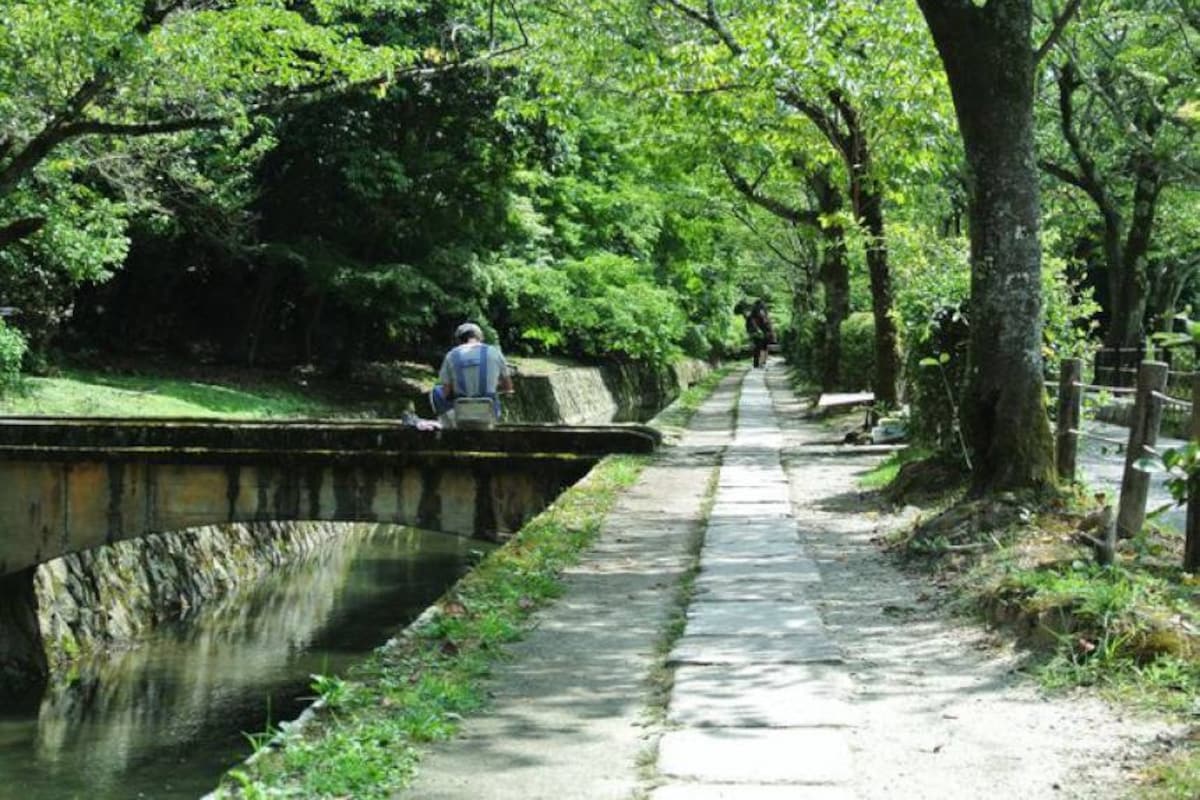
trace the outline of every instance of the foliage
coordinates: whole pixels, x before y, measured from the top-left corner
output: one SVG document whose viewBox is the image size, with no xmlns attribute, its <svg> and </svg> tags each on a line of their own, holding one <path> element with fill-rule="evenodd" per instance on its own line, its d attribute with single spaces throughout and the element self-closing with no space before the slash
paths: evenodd
<svg viewBox="0 0 1200 800">
<path fill-rule="evenodd" d="M 1169 317 L 1195 295 L 1200 267 L 1196 246 L 1178 239 L 1195 228 L 1195 212 L 1200 202 L 1196 137 L 1199 127 L 1186 110 L 1194 100 L 1198 66 L 1188 42 L 1200 32 L 1198 19 L 1174 0 L 1118 0 L 1100 5 L 1083 3 L 1074 22 L 1065 28 L 1061 46 L 1047 59 L 1051 66 L 1041 87 L 1039 154 L 1043 171 L 1053 180 L 1047 183 L 1048 218 L 1064 235 L 1051 252 L 1082 260 L 1088 268 L 1084 276 L 1101 303 L 1112 346 L 1134 344 L 1142 331 Z"/>
<path fill-rule="evenodd" d="M 21 367 L 26 350 L 26 341 L 21 332 L 7 326 L 4 321 L 0 318 L 0 396 L 14 388 L 20 383 Z"/>
<path fill-rule="evenodd" d="M 150 180 L 148 170 L 165 152 L 182 153 L 216 127 L 245 133 L 248 118 L 266 108 L 343 83 L 381 77 L 412 60 L 407 50 L 365 44 L 352 28 L 336 23 L 332 14 L 341 3 L 314 3 L 306 14 L 271 0 L 240 0 L 219 4 L 193 4 L 177 0 L 27 0 L 0 9 L 0 156 L 0 295 L 25 310 L 39 346 L 70 303 L 68 293 L 82 282 L 104 280 L 126 257 L 128 219 L 153 209 L 172 187 Z M 376 11 L 402 8 L 402 2 L 375 2 Z"/>
<path fill-rule="evenodd" d="M 855 312 L 841 323 L 841 338 L 843 369 L 841 375 L 841 383 L 846 390 L 856 391 L 871 388 L 874 375 L 875 356 L 874 345 L 874 324 L 873 315 L 868 312 Z"/>
<path fill-rule="evenodd" d="M 906 393 L 910 406 L 909 431 L 915 442 L 940 452 L 957 452 L 959 442 L 954 423 L 965 377 L 969 315 L 966 309 L 969 284 L 966 241 L 961 238 L 928 238 L 916 226 L 904 226 L 892 234 L 895 243 L 898 284 L 896 308 L 906 349 Z M 921 361 L 934 358 L 940 366 L 935 370 L 921 367 Z"/>
<path fill-rule="evenodd" d="M 614 354 L 661 363 L 673 354 L 684 335 L 684 322 L 676 295 L 671 290 L 657 286 L 650 274 L 633 260 L 604 252 L 581 260 L 569 260 L 558 267 L 513 264 L 499 276 L 508 289 L 509 318 L 527 346 L 535 349 L 564 351 L 574 355 L 594 358 Z"/>
<path fill-rule="evenodd" d="M 904 465 L 921 461 L 929 458 L 933 452 L 918 446 L 908 446 L 889 455 L 881 462 L 859 477 L 858 482 L 863 489 L 883 489 L 893 482 Z"/>
</svg>

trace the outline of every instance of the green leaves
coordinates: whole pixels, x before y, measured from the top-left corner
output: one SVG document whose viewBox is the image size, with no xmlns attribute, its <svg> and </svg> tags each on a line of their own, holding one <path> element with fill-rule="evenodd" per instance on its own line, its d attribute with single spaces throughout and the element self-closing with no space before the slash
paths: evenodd
<svg viewBox="0 0 1200 800">
<path fill-rule="evenodd" d="M 948 353 L 940 353 L 935 357 L 927 357 L 919 360 L 919 366 L 924 367 L 940 367 L 949 364 L 951 357 Z"/>
</svg>

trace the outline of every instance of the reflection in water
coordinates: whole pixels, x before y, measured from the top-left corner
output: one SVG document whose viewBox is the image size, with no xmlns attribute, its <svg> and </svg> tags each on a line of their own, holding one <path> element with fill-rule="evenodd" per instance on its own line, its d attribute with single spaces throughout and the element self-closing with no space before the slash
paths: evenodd
<svg viewBox="0 0 1200 800">
<path fill-rule="evenodd" d="M 46 690 L 39 713 L 27 715 L 0 714 L 0 798 L 196 798 L 213 787 L 222 772 L 245 756 L 249 748 L 243 732 L 262 732 L 270 722 L 295 718 L 307 703 L 311 674 L 340 674 L 422 611 L 470 566 L 471 554 L 482 544 L 457 537 L 388 526 L 347 526 L 347 535 L 303 562 L 278 571 L 260 581 L 254 590 L 191 616 L 185 623 L 162 629 L 139 647 L 78 663 Z"/>
</svg>

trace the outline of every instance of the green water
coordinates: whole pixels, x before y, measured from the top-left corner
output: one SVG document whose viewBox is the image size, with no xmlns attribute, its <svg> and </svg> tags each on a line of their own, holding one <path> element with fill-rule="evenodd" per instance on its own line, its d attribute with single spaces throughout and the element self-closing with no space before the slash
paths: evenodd
<svg viewBox="0 0 1200 800">
<path fill-rule="evenodd" d="M 131 648 L 77 665 L 68 675 L 57 675 L 35 711 L 24 713 L 0 710 L 0 798 L 26 800 L 165 798 L 198 798 L 212 789 L 222 773 L 250 753 L 245 733 L 264 731 L 271 722 L 294 719 L 310 701 L 311 674 L 341 674 L 413 619 L 474 563 L 484 545 L 457 537 L 389 526 L 347 527 L 347 535 L 304 562 L 266 576 L 248 593 L 206 609 Z"/>
</svg>

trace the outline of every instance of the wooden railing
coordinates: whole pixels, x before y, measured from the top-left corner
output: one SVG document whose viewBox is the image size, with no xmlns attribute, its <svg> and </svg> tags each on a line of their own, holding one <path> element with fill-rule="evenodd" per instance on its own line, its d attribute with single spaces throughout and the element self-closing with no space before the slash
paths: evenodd
<svg viewBox="0 0 1200 800">
<path fill-rule="evenodd" d="M 1142 458 L 1160 456 L 1156 447 L 1165 407 L 1172 406 L 1189 411 L 1191 416 L 1190 438 L 1194 441 L 1200 440 L 1200 373 L 1191 373 L 1191 401 L 1169 396 L 1166 391 L 1169 369 L 1165 362 L 1143 361 L 1138 365 L 1136 384 L 1132 387 L 1087 384 L 1082 381 L 1082 362 L 1078 359 L 1063 359 L 1060 370 L 1056 422 L 1056 464 L 1060 479 L 1075 481 L 1078 443 L 1082 436 L 1125 447 L 1125 460 L 1116 523 L 1118 535 L 1132 536 L 1144 526 L 1151 474 L 1138 466 Z M 1133 414 L 1127 441 L 1120 441 L 1083 430 L 1080 423 L 1082 400 L 1085 390 L 1132 396 L 1134 400 Z M 1184 569 L 1190 572 L 1200 571 L 1200 480 L 1192 476 L 1188 484 Z"/>
</svg>

